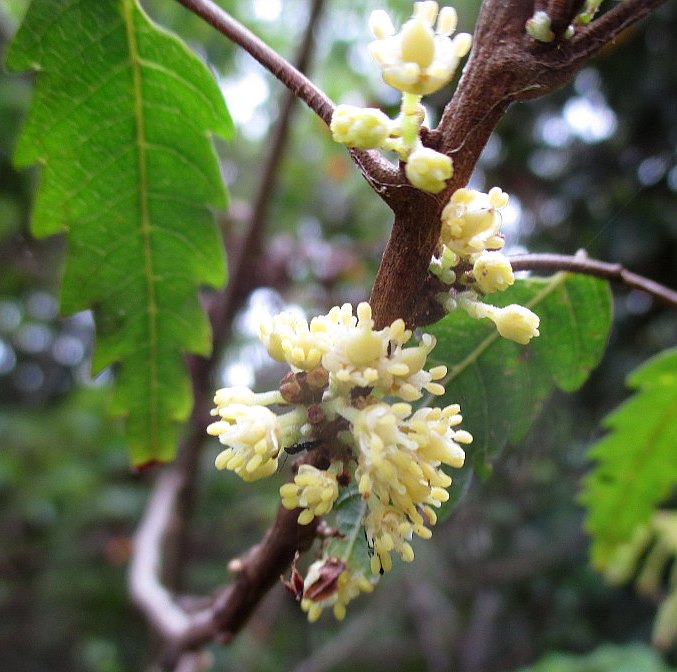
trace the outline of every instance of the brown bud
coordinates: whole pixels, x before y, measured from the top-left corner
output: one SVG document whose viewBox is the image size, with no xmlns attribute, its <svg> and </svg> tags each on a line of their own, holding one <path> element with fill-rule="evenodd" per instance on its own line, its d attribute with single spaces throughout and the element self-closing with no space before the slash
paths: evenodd
<svg viewBox="0 0 677 672">
<path fill-rule="evenodd" d="M 303 597 L 315 601 L 321 601 L 329 597 L 337 591 L 338 587 L 338 578 L 346 567 L 345 563 L 340 559 L 333 557 L 329 557 L 324 562 L 320 570 L 318 578 L 309 586 L 304 591 Z"/>
<path fill-rule="evenodd" d="M 283 399 L 289 403 L 296 404 L 303 403 L 303 390 L 297 379 L 296 374 L 291 371 L 285 375 L 281 381 L 279 389 Z"/>
<path fill-rule="evenodd" d="M 307 383 L 310 388 L 315 391 L 323 390 L 327 387 L 329 380 L 329 373 L 325 368 L 320 366 L 307 373 Z"/>
<path fill-rule="evenodd" d="M 315 404 L 308 407 L 307 412 L 308 421 L 312 424 L 317 424 L 325 420 L 325 414 L 323 409 L 319 405 L 315 405 Z"/>
</svg>

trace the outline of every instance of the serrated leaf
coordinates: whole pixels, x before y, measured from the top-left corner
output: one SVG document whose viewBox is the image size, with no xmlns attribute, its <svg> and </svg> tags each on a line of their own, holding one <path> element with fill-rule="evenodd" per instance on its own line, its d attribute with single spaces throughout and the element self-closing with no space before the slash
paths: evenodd
<svg viewBox="0 0 677 672">
<path fill-rule="evenodd" d="M 44 167 L 32 217 L 32 230 L 37 237 L 68 231 L 68 255 L 61 297 L 62 312 L 68 313 L 92 307 L 96 319 L 97 343 L 93 366 L 95 372 L 115 363 L 119 369 L 112 411 L 127 418 L 127 433 L 134 463 L 171 459 L 175 452 L 177 423 L 187 417 L 192 403 L 189 383 L 182 359 L 183 352 L 208 354 L 211 347 L 210 328 L 197 300 L 197 288 L 202 283 L 219 286 L 226 280 L 222 245 L 207 206 L 225 206 L 225 191 L 209 134 L 231 137 L 233 129 L 222 95 L 204 64 L 177 38 L 153 25 L 134 0 L 34 0 L 6 56 L 10 69 L 38 71 L 33 102 L 15 153 L 16 164 L 23 167 L 38 162 Z"/>
<path fill-rule="evenodd" d="M 611 323 L 611 298 L 607 283 L 587 276 L 562 274 L 546 279 L 518 280 L 509 290 L 486 298 L 487 302 L 500 306 L 516 303 L 528 307 L 540 316 L 540 336 L 523 346 L 499 337 L 492 323 L 472 319 L 462 311 L 455 311 L 425 331 L 435 334 L 438 343 L 429 360 L 447 365 L 449 372 L 445 383 L 446 393 L 436 404 L 460 403 L 464 419 L 462 427 L 473 433 L 474 441 L 466 450 L 468 460 L 462 471 L 448 472 L 455 480 L 467 481 L 472 468 L 486 469 L 485 461 L 498 454 L 508 441 L 517 442 L 525 435 L 554 386 L 570 392 L 581 386 L 603 355 Z M 457 499 L 453 497 L 440 511 L 440 519 L 448 517 Z"/>
<path fill-rule="evenodd" d="M 591 555 L 594 565 L 603 568 L 610 562 L 619 546 L 629 541 L 638 526 L 647 522 L 658 505 L 669 496 L 677 483 L 677 350 L 670 350 L 653 358 L 629 376 L 628 387 L 638 390 L 633 396 L 605 419 L 604 424 L 611 432 L 591 448 L 590 457 L 597 463 L 586 479 L 581 499 L 587 506 L 586 528 L 592 537 Z"/>
</svg>

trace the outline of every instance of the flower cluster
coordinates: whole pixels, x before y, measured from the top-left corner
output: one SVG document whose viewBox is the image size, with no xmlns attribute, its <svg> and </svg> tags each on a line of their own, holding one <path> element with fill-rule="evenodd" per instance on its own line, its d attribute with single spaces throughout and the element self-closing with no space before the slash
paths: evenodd
<svg viewBox="0 0 677 672">
<path fill-rule="evenodd" d="M 435 345 L 434 337 L 424 334 L 418 346 L 404 347 L 413 336 L 401 319 L 395 320 L 390 326 L 380 330 L 375 330 L 369 303 L 360 303 L 354 316 L 351 304 L 332 308 L 328 314 L 313 318 L 310 322 L 289 313 L 280 313 L 260 326 L 260 339 L 274 359 L 286 362 L 293 368 L 309 372 L 321 367 L 328 372 L 328 393 L 334 397 L 348 396 L 353 388 L 370 387 L 374 394 L 382 396 L 395 395 L 407 401 L 419 400 L 424 390 L 434 394 L 443 394 L 444 388 L 436 382 L 446 375 L 446 367 L 435 367 L 428 371 L 423 369 L 428 355 Z"/>
<path fill-rule="evenodd" d="M 279 488 L 283 507 L 299 512 L 296 520 L 303 526 L 331 512 L 344 490 L 354 483 L 353 495 L 363 501 L 360 516 L 371 555 L 371 571 L 375 576 L 391 569 L 393 552 L 406 561 L 413 560 L 412 535 L 429 539 L 436 517 L 434 510 L 447 500 L 451 479 L 445 469 L 462 467 L 465 455 L 462 446 L 473 441 L 469 432 L 457 428 L 462 419 L 457 404 L 438 409 L 425 406 L 414 411 L 409 402 L 444 393 L 445 366 L 426 367 L 426 361 L 435 344 L 434 336 L 423 334 L 417 343 L 411 343 L 412 333 L 400 318 L 384 328 L 376 330 L 369 303 L 360 303 L 355 311 L 347 303 L 309 321 L 289 313 L 277 314 L 260 325 L 260 339 L 272 357 L 285 362 L 292 368 L 276 391 L 257 394 L 245 388 L 227 388 L 216 392 L 214 413 L 218 418 L 207 430 L 227 446 L 216 458 L 216 467 L 231 470 L 248 482 L 275 473 L 282 453 L 300 454 L 293 480 Z M 301 605 L 313 621 L 326 606 L 332 606 L 337 617 L 342 619 L 346 604 L 360 593 L 373 588 L 363 569 L 327 554 L 310 568 L 302 593 Z M 270 406 L 286 408 L 274 413 Z"/>
<path fill-rule="evenodd" d="M 339 465 L 334 464 L 327 470 L 321 470 L 309 464 L 302 464 L 294 478 L 294 482 L 286 484 L 279 489 L 283 506 L 288 509 L 303 508 L 298 517 L 298 524 L 307 525 L 317 516 L 322 516 L 328 513 L 331 509 L 338 496 L 338 485 L 336 477 Z"/>
<path fill-rule="evenodd" d="M 404 403 L 387 404 L 376 403 L 357 412 L 353 425 L 353 436 L 358 451 L 358 464 L 355 475 L 360 493 L 367 503 L 366 534 L 373 547 L 372 572 L 388 571 L 392 568 L 391 551 L 397 552 L 404 561 L 412 561 L 414 556 L 409 541 L 414 533 L 423 538 L 429 538 L 431 534 L 426 524 L 434 524 L 436 517 L 432 507 L 437 507 L 449 497 L 447 489 L 451 484 L 451 478 L 442 470 L 441 465 L 457 468 L 463 467 L 465 454 L 460 444 L 470 443 L 473 439 L 467 431 L 452 429 L 462 421 L 459 405 L 453 405 L 443 408 L 421 408 L 412 415 L 411 405 Z"/>
<path fill-rule="evenodd" d="M 381 69 L 384 81 L 403 93 L 399 117 L 392 120 L 379 110 L 339 104 L 334 112 L 330 126 L 334 140 L 347 146 L 362 149 L 382 149 L 396 151 L 400 160 L 406 163 L 405 173 L 411 184 L 422 190 L 434 193 L 442 192 L 453 173 L 452 158 L 422 145 L 419 132 L 426 112 L 421 104 L 422 96 L 433 93 L 443 87 L 452 79 L 460 61 L 470 51 L 471 35 L 461 32 L 452 38 L 457 22 L 456 11 L 451 7 L 438 8 L 437 2 L 427 0 L 414 3 L 412 16 L 397 33 L 390 17 L 384 10 L 376 10 L 370 15 L 369 26 L 375 40 L 368 45 L 370 53 Z"/>
<path fill-rule="evenodd" d="M 535 336 L 539 336 L 539 318 L 527 308 L 514 304 L 501 309 L 481 302 L 477 293 L 484 295 L 505 290 L 514 283 L 514 274 L 509 260 L 501 251 L 504 245 L 504 239 L 500 233 L 501 221 L 501 211 L 507 206 L 509 197 L 498 186 L 485 193 L 465 188 L 456 190 L 443 210 L 441 217 L 441 231 L 437 254 L 431 262 L 430 269 L 443 283 L 454 286 L 456 291 L 451 295 L 444 293 L 439 297 L 449 311 L 461 306 L 472 317 L 477 319 L 488 318 L 494 322 L 500 335 L 525 345 Z"/>
</svg>

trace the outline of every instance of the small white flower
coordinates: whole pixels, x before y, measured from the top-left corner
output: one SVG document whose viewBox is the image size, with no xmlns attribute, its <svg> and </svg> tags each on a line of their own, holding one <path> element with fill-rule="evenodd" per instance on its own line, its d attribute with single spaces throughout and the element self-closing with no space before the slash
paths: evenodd
<svg viewBox="0 0 677 672">
<path fill-rule="evenodd" d="M 427 371 L 423 370 L 427 357 L 436 345 L 436 339 L 429 334 L 422 334 L 420 345 L 404 348 L 402 341 L 391 340 L 390 356 L 381 362 L 379 368 L 379 385 L 386 395 L 397 396 L 408 402 L 414 401 L 421 398 L 423 389 L 435 395 L 442 395 L 445 391 L 443 386 L 437 382 L 447 374 L 446 366 L 438 366 Z"/>
<path fill-rule="evenodd" d="M 499 233 L 501 223 L 500 210 L 507 206 L 509 196 L 497 187 L 493 187 L 488 194 L 464 188 L 456 190 L 442 212 L 441 242 L 462 257 L 488 250 L 500 250 L 505 243 Z"/>
<path fill-rule="evenodd" d="M 370 504 L 368 512 L 364 520 L 364 526 L 367 539 L 373 550 L 373 554 L 371 558 L 371 569 L 373 574 L 377 575 L 391 570 L 393 565 L 390 553 L 395 551 L 406 563 L 414 560 L 414 552 L 410 542 L 413 537 L 413 526 L 405 514 L 393 506 L 385 505 L 378 500 Z"/>
<path fill-rule="evenodd" d="M 383 10 L 378 10 L 370 16 L 369 27 L 376 40 L 369 45 L 370 53 L 382 69 L 384 81 L 401 91 L 418 95 L 426 95 L 438 90 L 451 80 L 461 58 L 469 52 L 472 37 L 465 33 L 450 37 L 456 26 L 456 11 L 450 7 L 445 7 L 438 13 L 437 2 L 415 2 L 413 17 L 403 25 L 401 31 L 396 34 L 391 20 Z M 432 28 L 437 17 L 436 29 Z"/>
<path fill-rule="evenodd" d="M 475 319 L 487 318 L 494 322 L 499 334 L 503 337 L 523 345 L 527 345 L 532 338 L 540 335 L 539 328 L 540 320 L 538 316 L 526 307 L 516 304 L 512 304 L 505 307 L 498 307 L 478 301 L 475 292 L 465 292 L 457 295 L 456 300 L 459 306 Z"/>
<path fill-rule="evenodd" d="M 218 469 L 227 469 L 236 472 L 244 481 L 252 481 L 269 476 L 276 471 L 280 449 L 281 429 L 278 417 L 264 406 L 252 406 L 239 403 L 230 403 L 218 409 L 221 420 L 212 423 L 207 429 L 208 433 L 219 438 L 220 442 L 229 447 L 217 456 L 215 464 Z"/>
<path fill-rule="evenodd" d="M 503 308 L 499 309 L 499 312 L 490 317 L 494 322 L 500 335 L 505 338 L 512 340 L 520 344 L 527 345 L 532 338 L 540 335 L 539 328 L 540 320 L 538 316 L 526 307 L 516 304 L 512 304 Z"/>
<path fill-rule="evenodd" d="M 374 331 L 370 305 L 363 301 L 356 309 L 357 317 L 353 317 L 351 304 L 344 304 L 341 308 L 335 307 L 326 315 L 316 318 L 331 335 L 332 347 L 322 356 L 322 365 L 330 374 L 330 389 L 338 393 L 348 393 L 351 388 L 374 386 L 378 381 L 378 363 L 387 356 L 388 342 L 388 333 L 384 330 Z"/>
<path fill-rule="evenodd" d="M 332 465 L 329 470 L 321 470 L 309 464 L 302 464 L 294 478 L 294 482 L 283 485 L 280 489 L 281 500 L 284 507 L 290 510 L 301 506 L 304 510 L 299 514 L 298 523 L 302 525 L 309 524 L 315 517 L 324 515 L 330 511 L 338 496 L 337 474 L 339 469 L 339 465 Z"/>
<path fill-rule="evenodd" d="M 323 328 L 314 320 L 309 325 L 307 320 L 287 312 L 283 312 L 261 323 L 259 333 L 259 338 L 270 354 L 276 360 L 285 362 L 298 369 L 309 371 L 319 366 L 323 354 L 329 350 L 331 344 Z"/>
</svg>

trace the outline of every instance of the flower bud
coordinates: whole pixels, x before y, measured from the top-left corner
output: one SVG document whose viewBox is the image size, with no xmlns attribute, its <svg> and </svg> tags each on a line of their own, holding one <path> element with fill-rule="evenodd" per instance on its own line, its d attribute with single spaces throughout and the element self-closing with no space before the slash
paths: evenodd
<svg viewBox="0 0 677 672">
<path fill-rule="evenodd" d="M 331 120 L 330 128 L 334 140 L 339 143 L 351 147 L 363 149 L 377 148 L 381 147 L 389 135 L 392 122 L 387 115 L 375 108 L 362 108 L 349 105 L 337 105 Z"/>
<path fill-rule="evenodd" d="M 453 174 L 453 166 L 451 158 L 434 150 L 421 146 L 411 153 L 405 168 L 405 174 L 412 185 L 424 191 L 432 193 L 438 193 L 446 187 L 446 182 Z"/>
<path fill-rule="evenodd" d="M 537 11 L 526 23 L 526 32 L 536 40 L 545 43 L 552 42 L 555 38 L 555 36 L 551 29 L 551 20 L 548 14 L 544 11 Z"/>
<path fill-rule="evenodd" d="M 540 322 L 539 317 L 527 308 L 516 304 L 512 304 L 508 306 L 500 309 L 493 314 L 489 316 L 496 325 L 499 334 L 503 337 L 523 345 L 529 344 L 530 339 L 540 334 L 538 327 Z"/>
<path fill-rule="evenodd" d="M 494 251 L 486 251 L 481 253 L 474 263 L 473 270 L 473 275 L 476 281 L 476 286 L 485 294 L 504 290 L 514 283 L 514 275 L 510 262 L 507 257 L 500 252 Z"/>
</svg>

